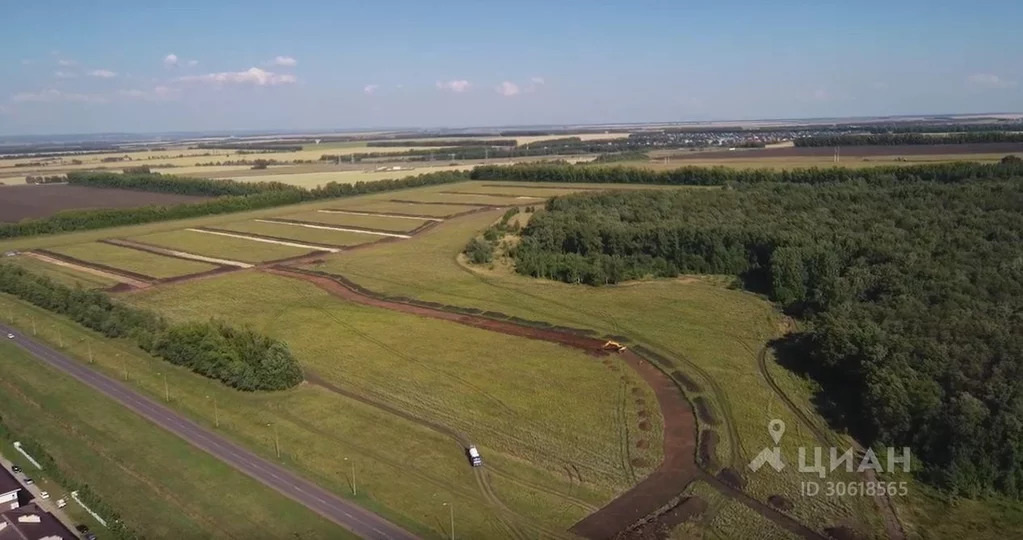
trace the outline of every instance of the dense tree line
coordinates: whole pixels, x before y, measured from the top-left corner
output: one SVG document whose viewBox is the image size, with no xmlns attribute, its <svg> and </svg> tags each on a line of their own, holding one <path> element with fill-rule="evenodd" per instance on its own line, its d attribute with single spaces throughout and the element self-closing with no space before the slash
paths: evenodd
<svg viewBox="0 0 1023 540">
<path fill-rule="evenodd" d="M 226 180 L 195 178 L 186 178 L 142 171 L 125 172 L 121 174 L 110 172 L 83 171 L 68 173 L 67 177 L 70 184 L 75 185 L 180 194 L 187 195 L 216 197 L 230 195 L 250 195 L 260 193 L 297 190 L 296 187 L 277 182 L 241 182 Z"/>
<path fill-rule="evenodd" d="M 67 182 L 67 177 L 64 175 L 52 175 L 50 176 L 26 176 L 25 181 L 28 184 L 39 184 L 60 183 Z"/>
<path fill-rule="evenodd" d="M 36 276 L 15 265 L 0 264 L 0 291 L 13 295 L 44 309 L 67 317 L 108 337 L 131 339 L 142 349 L 173 364 L 186 367 L 204 376 L 218 380 L 231 387 L 246 391 L 287 389 L 301 382 L 302 374 L 297 362 L 284 343 L 256 333 L 249 329 L 237 329 L 218 321 L 172 325 L 152 312 L 117 304 L 103 292 L 69 287 L 56 283 L 44 276 Z"/>
<path fill-rule="evenodd" d="M 820 380 L 834 417 L 862 439 L 877 446 L 910 446 L 922 477 L 956 494 L 975 495 L 993 489 L 1017 498 L 1023 497 L 1023 214 L 1023 174 L 1008 178 L 970 176 L 938 182 L 889 178 L 872 182 L 860 180 L 814 185 L 774 183 L 736 184 L 713 190 L 614 192 L 554 198 L 525 228 L 513 258 L 520 273 L 572 282 L 600 284 L 647 276 L 671 276 L 681 273 L 733 274 L 805 320 L 808 330 L 785 349 L 782 359 Z"/>
<path fill-rule="evenodd" d="M 468 139 L 464 140 L 422 140 L 370 141 L 366 143 L 366 147 L 451 147 L 474 146 L 516 146 L 518 142 L 514 139 Z"/>
<path fill-rule="evenodd" d="M 815 168 L 780 170 L 764 169 L 737 169 L 725 167 L 704 167 L 692 166 L 660 171 L 633 167 L 522 163 L 509 166 L 479 166 L 472 169 L 471 178 L 475 180 L 600 183 L 690 185 L 724 185 L 730 183 L 795 183 L 816 184 L 860 179 L 869 182 L 883 182 L 892 179 L 904 181 L 918 180 L 941 182 L 965 181 L 976 178 L 1009 178 L 1023 175 L 1023 166 L 1010 160 L 1002 163 L 984 164 L 969 162 L 864 168 Z"/>
<path fill-rule="evenodd" d="M 154 222 L 275 207 L 311 200 L 352 196 L 377 192 L 464 181 L 468 179 L 468 172 L 453 171 L 423 174 L 404 178 L 349 184 L 329 183 L 311 190 L 275 183 L 245 183 L 222 180 L 176 177 L 167 175 L 120 175 L 112 173 L 90 173 L 77 176 L 80 184 L 101 187 L 116 187 L 149 191 L 189 194 L 208 194 L 238 191 L 241 195 L 227 195 L 203 202 L 170 206 L 151 206 L 121 209 L 74 210 L 60 212 L 50 217 L 26 220 L 16 223 L 0 223 L 0 239 L 43 234 L 48 234 Z M 154 181 L 144 181 L 152 176 Z"/>
<path fill-rule="evenodd" d="M 647 153 L 638 151 L 628 151 L 626 152 L 608 153 L 597 156 L 592 163 L 609 163 L 627 161 L 645 161 L 649 160 L 649 156 Z"/>
<path fill-rule="evenodd" d="M 911 132 L 866 134 L 822 135 L 795 138 L 794 143 L 795 147 L 822 147 L 845 146 L 878 145 L 913 145 L 958 144 L 1006 143 L 1023 142 L 1023 133 L 1018 133 L 998 131 L 986 131 L 982 132 L 968 132 L 944 134 L 931 134 Z"/>
</svg>

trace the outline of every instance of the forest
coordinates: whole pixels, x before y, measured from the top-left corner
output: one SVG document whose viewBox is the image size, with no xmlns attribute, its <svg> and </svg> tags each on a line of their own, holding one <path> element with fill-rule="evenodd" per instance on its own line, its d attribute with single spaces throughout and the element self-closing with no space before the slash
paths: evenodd
<svg viewBox="0 0 1023 540">
<path fill-rule="evenodd" d="M 248 329 L 237 329 L 219 321 L 200 322 L 172 325 L 154 313 L 117 304 L 104 292 L 67 287 L 42 276 L 34 275 L 17 266 L 0 263 L 0 292 L 8 293 L 49 311 L 66 316 L 79 323 L 108 337 L 131 339 L 142 349 L 173 364 L 186 367 L 197 373 L 237 389 L 246 391 L 287 389 L 299 384 L 303 377 L 299 366 L 286 344 Z"/>
<path fill-rule="evenodd" d="M 921 145 L 944 144 L 971 144 L 1019 142 L 1023 143 L 1023 133 L 1017 133 L 1001 131 L 965 131 L 956 133 L 927 133 L 907 132 L 891 133 L 819 135 L 807 137 L 799 137 L 793 140 L 796 147 L 821 147 L 875 145 Z"/>
<path fill-rule="evenodd" d="M 709 167 L 691 166 L 659 171 L 634 167 L 614 166 L 593 166 L 586 164 L 545 164 L 525 163 L 508 166 L 487 165 L 475 167 L 471 174 L 471 179 L 507 181 L 682 185 L 703 186 L 724 185 L 730 183 L 794 183 L 815 184 L 859 180 L 869 182 L 908 181 L 961 182 L 977 178 L 1009 178 L 1023 176 L 1023 164 L 1013 156 L 1008 156 L 999 163 L 986 164 L 967 162 L 905 166 L 884 166 L 864 168 L 800 168 L 780 170 L 766 169 L 738 169 L 726 167 Z"/>
<path fill-rule="evenodd" d="M 869 445 L 911 447 L 919 476 L 953 495 L 975 495 L 995 491 L 1017 498 L 1023 497 L 1023 298 L 1023 175 L 1013 164 L 1004 166 L 1011 174 L 977 175 L 982 169 L 958 168 L 964 177 L 898 178 L 889 175 L 825 183 L 733 183 L 717 189 L 578 194 L 555 198 L 530 220 L 512 254 L 518 273 L 596 286 L 649 276 L 670 277 L 682 273 L 735 275 L 740 285 L 765 294 L 802 321 L 803 331 L 778 344 L 778 361 L 819 381 L 822 413 Z"/>
</svg>

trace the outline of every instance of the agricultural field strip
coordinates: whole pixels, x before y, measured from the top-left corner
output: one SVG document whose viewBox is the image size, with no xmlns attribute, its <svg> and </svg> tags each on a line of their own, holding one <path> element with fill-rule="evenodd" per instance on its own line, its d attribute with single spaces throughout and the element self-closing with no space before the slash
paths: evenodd
<svg viewBox="0 0 1023 540">
<path fill-rule="evenodd" d="M 264 238 L 224 232 L 192 228 L 188 228 L 187 231 L 208 234 L 216 235 L 266 243 L 313 250 L 320 251 L 327 251 L 333 253 L 337 253 L 341 251 L 339 248 L 334 248 L 294 242 L 278 240 L 272 240 Z"/>
<path fill-rule="evenodd" d="M 272 223 L 282 225 L 286 225 L 316 229 L 341 231 L 346 232 L 375 235 L 407 239 L 412 237 L 405 234 L 391 233 L 380 231 L 371 231 L 363 229 L 357 229 L 334 226 L 313 224 L 311 223 L 301 223 L 272 219 L 255 219 L 254 221 L 265 223 Z M 309 247 L 307 246 L 297 246 L 300 247 Z M 203 231 L 206 232 L 213 232 L 211 231 Z"/>
<path fill-rule="evenodd" d="M 138 249 L 142 251 L 153 252 L 160 254 L 221 265 L 232 266 L 240 268 L 253 268 L 253 264 L 237 261 L 217 258 L 200 255 L 147 244 L 124 239 L 111 239 L 106 241 L 110 243 L 131 249 Z"/>
<path fill-rule="evenodd" d="M 113 280 L 120 283 L 124 283 L 139 287 L 149 286 L 147 282 L 142 281 L 123 275 L 106 271 L 102 269 L 86 266 L 74 264 L 63 260 L 57 259 L 41 253 L 35 252 L 29 252 L 25 255 L 47 263 Z"/>
<path fill-rule="evenodd" d="M 417 217 L 406 215 L 379 213 L 362 212 L 341 210 L 324 209 L 316 210 L 318 213 L 356 215 L 372 217 L 388 217 L 400 219 L 430 221 L 443 222 L 444 218 L 429 217 L 425 216 Z"/>
</svg>

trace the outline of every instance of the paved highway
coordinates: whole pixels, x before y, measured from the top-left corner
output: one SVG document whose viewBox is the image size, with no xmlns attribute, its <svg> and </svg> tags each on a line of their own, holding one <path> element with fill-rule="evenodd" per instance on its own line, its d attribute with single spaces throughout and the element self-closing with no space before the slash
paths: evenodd
<svg viewBox="0 0 1023 540">
<path fill-rule="evenodd" d="M 89 368 L 53 349 L 26 336 L 13 328 L 0 324 L 0 339 L 7 339 L 8 333 L 16 335 L 12 342 L 51 366 L 75 378 L 163 428 L 171 432 L 229 465 L 298 502 L 335 523 L 364 538 L 411 540 L 417 538 L 403 529 L 364 509 L 340 498 L 322 488 L 218 435 L 163 405 L 138 393 L 130 387 Z"/>
</svg>

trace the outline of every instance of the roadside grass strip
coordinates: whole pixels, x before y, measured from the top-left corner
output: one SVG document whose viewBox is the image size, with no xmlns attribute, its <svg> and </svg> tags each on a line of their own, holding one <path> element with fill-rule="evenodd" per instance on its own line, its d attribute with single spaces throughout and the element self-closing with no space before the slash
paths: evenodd
<svg viewBox="0 0 1023 540">
<path fill-rule="evenodd" d="M 341 251 L 339 248 L 333 248 L 317 245 L 307 244 L 295 242 L 279 240 L 272 240 L 264 238 L 224 232 L 200 229 L 190 228 L 187 231 L 235 238 L 248 240 L 258 242 L 280 245 L 317 251 L 327 251 L 333 253 L 337 253 Z"/>
</svg>

